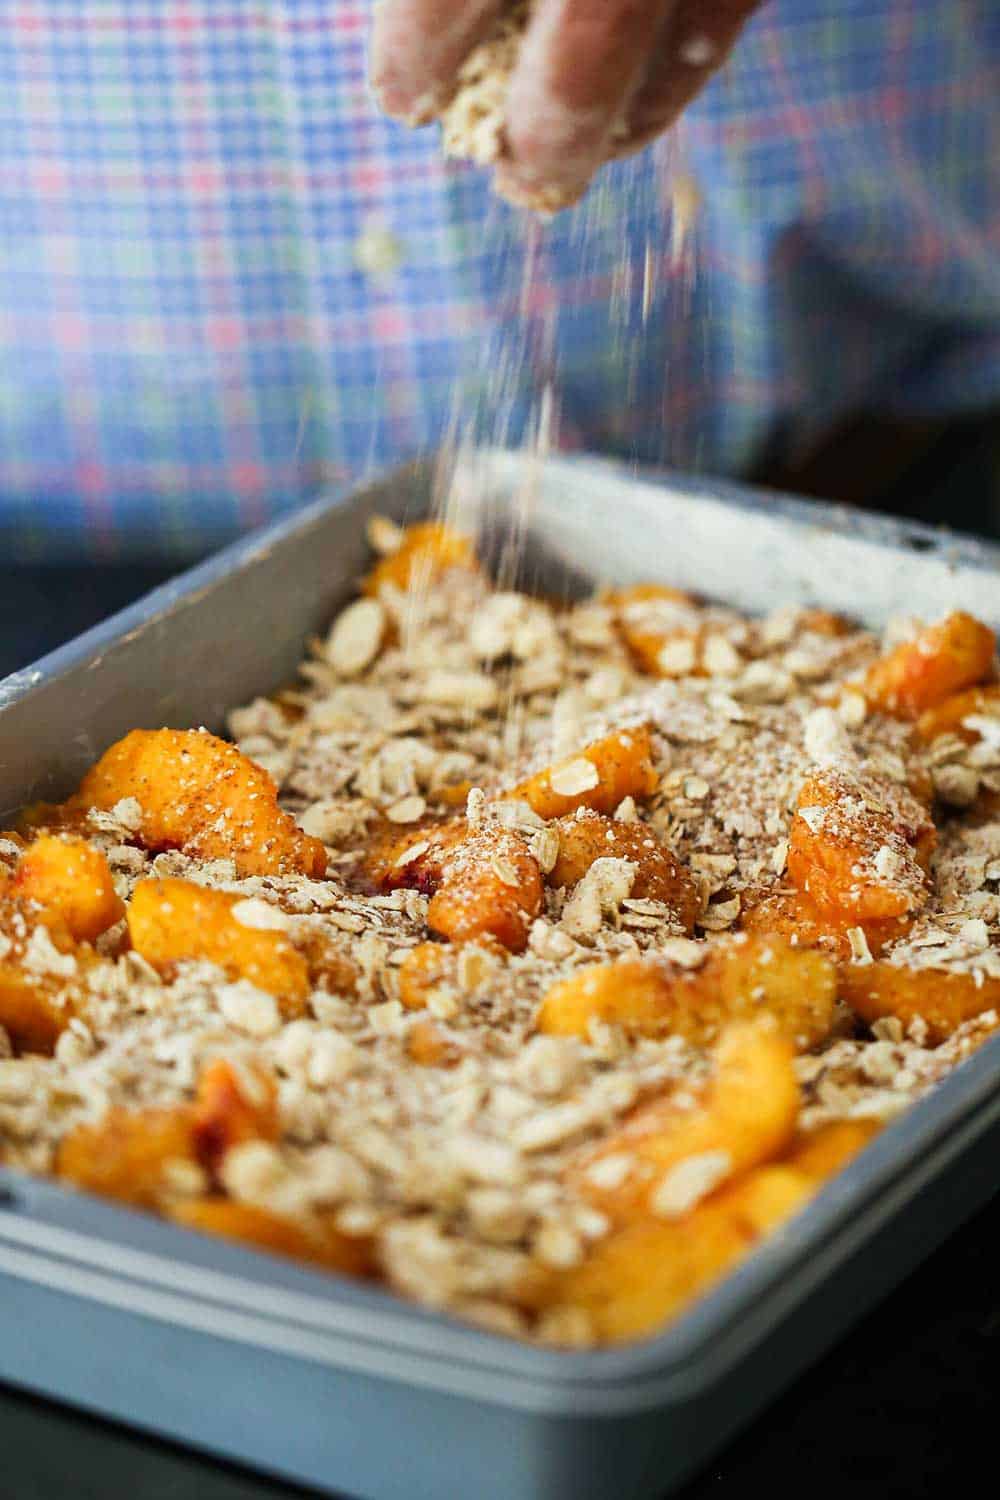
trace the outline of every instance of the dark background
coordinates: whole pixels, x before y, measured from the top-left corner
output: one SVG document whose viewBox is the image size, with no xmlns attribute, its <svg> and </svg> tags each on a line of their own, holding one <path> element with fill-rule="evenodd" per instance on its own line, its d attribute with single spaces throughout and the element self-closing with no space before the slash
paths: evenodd
<svg viewBox="0 0 1000 1500">
<path fill-rule="evenodd" d="M 991 1492 L 997 1491 L 995 1413 L 1000 1373 L 1000 1200 L 994 1200 L 680 1494 L 680 1500 L 758 1494 L 777 1500 L 799 1493 L 859 1500 L 943 1495 L 966 1475 Z M 224 1500 L 275 1500 L 306 1494 L 0 1387 L 0 1500 Z M 1000 535 L 1000 447 L 995 420 L 902 432 L 879 423 L 862 424 L 796 471 L 766 471 L 757 477 L 808 494 L 861 503 L 995 537 Z M 0 674 L 19 668 L 166 580 L 172 570 L 160 564 L 135 562 L 113 566 L 4 566 L 0 560 Z"/>
</svg>

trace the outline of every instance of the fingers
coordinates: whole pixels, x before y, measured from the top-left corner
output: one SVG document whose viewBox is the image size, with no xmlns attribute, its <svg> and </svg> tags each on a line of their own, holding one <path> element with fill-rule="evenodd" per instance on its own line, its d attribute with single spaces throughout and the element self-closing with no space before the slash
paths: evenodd
<svg viewBox="0 0 1000 1500">
<path fill-rule="evenodd" d="M 380 0 L 375 9 L 372 33 L 370 70 L 372 87 L 382 109 L 391 116 L 411 125 L 425 124 L 434 117 L 453 90 L 457 72 L 471 49 L 487 36 L 504 7 L 504 0 Z"/>
<path fill-rule="evenodd" d="M 603 161 L 638 150 L 667 127 L 724 62 L 745 22 L 761 0 L 537 0 L 509 87 L 505 131 L 505 156 L 497 171 L 497 189 L 511 201 L 553 212 L 578 200 Z M 371 70 L 373 88 L 385 112 L 410 124 L 426 123 L 438 113 L 454 92 L 457 73 L 471 50 L 490 35 L 510 0 L 378 0 L 373 27 Z"/>
<path fill-rule="evenodd" d="M 497 189 L 510 200 L 550 211 L 566 206 L 581 196 L 594 172 L 611 153 L 612 136 L 645 72 L 645 63 L 676 0 L 540 0 L 522 45 L 509 90 L 506 121 L 506 158 L 497 173 Z"/>
<path fill-rule="evenodd" d="M 639 149 L 671 125 L 684 108 L 724 63 L 747 20 L 762 0 L 715 0 L 709 5 L 703 0 L 680 0 L 664 29 L 642 85 L 636 93 L 629 109 L 627 139 L 619 144 L 615 154 L 624 155 Z"/>
</svg>

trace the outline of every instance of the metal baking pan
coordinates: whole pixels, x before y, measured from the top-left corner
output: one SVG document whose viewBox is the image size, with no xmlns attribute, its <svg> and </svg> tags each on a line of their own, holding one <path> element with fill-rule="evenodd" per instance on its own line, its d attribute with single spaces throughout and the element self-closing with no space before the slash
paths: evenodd
<svg viewBox="0 0 1000 1500">
<path fill-rule="evenodd" d="M 611 1350 L 571 1353 L 524 1347 L 402 1302 L 389 1294 L 189 1232 L 9 1171 L 0 1173 L 0 1379 L 325 1489 L 384 1500 L 472 1494 L 483 1500 L 618 1500 L 664 1493 L 703 1462 L 994 1192 L 1000 1141 L 1000 1037 L 884 1133 L 795 1220 L 677 1323 L 655 1338 Z M 363 520 L 374 511 L 411 519 L 427 509 L 436 468 L 415 465 L 354 493 L 334 496 L 196 569 L 84 637 L 0 684 L 0 808 L 10 814 L 29 799 L 63 795 L 107 744 L 134 726 L 221 726 L 226 709 L 291 678 L 307 636 L 325 626 L 364 564 Z M 999 549 L 906 525 L 779 497 L 572 459 L 538 462 L 496 452 L 464 464 L 460 482 L 500 497 L 527 492 L 530 502 L 528 568 L 552 587 L 585 573 L 620 582 L 653 576 L 756 610 L 800 600 L 847 611 L 874 625 L 896 610 L 934 615 L 959 604 L 1000 626 Z"/>
</svg>

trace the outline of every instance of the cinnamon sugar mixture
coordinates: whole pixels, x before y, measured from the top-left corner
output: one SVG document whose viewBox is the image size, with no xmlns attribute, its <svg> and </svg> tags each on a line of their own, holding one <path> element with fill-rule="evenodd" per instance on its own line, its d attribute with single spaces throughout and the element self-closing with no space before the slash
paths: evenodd
<svg viewBox="0 0 1000 1500">
<path fill-rule="evenodd" d="M 556 605 L 490 587 L 479 572 L 458 566 L 434 580 L 413 630 L 408 596 L 391 583 L 348 606 L 311 650 L 296 688 L 233 711 L 228 726 L 238 747 L 278 782 L 281 804 L 329 854 L 325 878 L 288 874 L 238 878 L 233 863 L 143 847 L 140 802 L 130 797 L 86 816 L 85 837 L 108 858 L 118 895 L 127 902 L 138 881 L 168 875 L 240 897 L 231 914 L 245 929 L 283 933 L 300 949 L 319 939 L 347 961 L 351 982 L 314 984 L 298 1017 L 285 1020 L 275 996 L 198 958 L 156 968 L 123 942 L 124 922 L 96 939 L 97 959 L 83 966 L 39 925 L 0 938 L 20 945 L 23 967 L 50 980 L 74 1012 L 49 1056 L 15 1052 L 0 1028 L 0 1151 L 8 1166 L 52 1172 L 59 1144 L 80 1123 L 99 1124 L 111 1108 L 166 1108 L 189 1101 L 205 1062 L 221 1055 L 251 1077 L 260 1066 L 277 1080 L 279 1139 L 238 1143 L 222 1160 L 216 1192 L 294 1220 L 325 1213 L 342 1233 L 372 1240 L 379 1275 L 400 1293 L 511 1334 L 585 1345 L 595 1336 L 585 1314 L 529 1315 L 516 1290 L 532 1272 L 576 1268 L 613 1229 L 572 1168 L 641 1102 L 672 1090 L 679 1108 L 698 1099 L 712 1071 L 712 1049 L 676 1034 L 638 1035 L 596 1018 L 583 1035 L 543 1034 L 535 1026 L 542 997 L 584 965 L 655 954 L 668 975 L 696 973 L 719 935 L 737 933 L 749 911 L 790 895 L 789 854 L 796 819 L 859 852 L 854 872 L 911 915 L 881 955 L 903 971 L 934 968 L 987 987 L 1000 978 L 1000 719 L 982 715 L 972 727 L 919 743 L 910 724 L 872 711 L 859 685 L 883 646 L 875 637 L 790 608 L 753 620 L 723 608 L 660 598 Z M 827 1039 L 797 1052 L 802 1129 L 841 1119 L 891 1120 L 971 1052 L 998 1023 L 990 1007 L 940 1040 L 917 1018 L 885 1016 L 868 1026 L 839 1001 Z M 639 864 L 614 844 L 570 885 L 550 881 L 561 855 L 560 828 L 512 791 L 549 766 L 552 793 L 573 800 L 598 776 L 582 749 L 613 731 L 628 733 L 650 728 L 655 790 L 619 800 L 614 823 L 650 830 L 694 880 L 698 913 L 693 933 L 668 901 L 637 893 Z M 419 1010 L 402 1004 L 399 974 L 412 948 L 427 942 L 431 887 L 420 879 L 440 825 L 464 812 L 469 840 L 455 859 L 486 860 L 497 889 L 518 884 L 502 835 L 534 862 L 545 889 L 520 953 L 488 940 L 440 945 L 441 962 Z M 701 1158 L 663 1183 L 657 1211 L 674 1214 L 710 1192 L 726 1164 Z M 872 959 L 862 913 L 843 939 L 857 975 Z M 929 865 L 914 853 L 933 787 L 938 841 Z M 206 1192 L 198 1167 L 179 1160 L 169 1190 L 180 1197 Z M 833 802 L 796 805 L 810 777 L 834 786 Z M 610 1155 L 589 1169 L 609 1189 L 625 1169 Z M 392 525 L 376 522 L 371 535 L 387 553 L 399 544 Z M 23 845 L 0 837 L 0 860 L 13 872 Z M 386 848 L 393 879 L 373 880 L 373 852 Z M 511 718 L 516 718 L 520 762 L 511 765 Z"/>
</svg>

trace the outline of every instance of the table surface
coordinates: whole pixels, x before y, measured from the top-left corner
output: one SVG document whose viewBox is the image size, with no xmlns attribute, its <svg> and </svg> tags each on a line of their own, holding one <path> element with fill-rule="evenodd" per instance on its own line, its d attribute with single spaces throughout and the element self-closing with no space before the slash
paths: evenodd
<svg viewBox="0 0 1000 1500">
<path fill-rule="evenodd" d="M 678 1500 L 707 1500 L 720 1494 L 745 1495 L 755 1486 L 781 1500 L 800 1484 L 816 1495 L 848 1492 L 851 1500 L 884 1500 L 885 1495 L 940 1495 L 948 1480 L 975 1466 L 991 1472 L 996 1445 L 992 1423 L 1000 1366 L 1000 1293 L 995 1268 L 1000 1258 L 1000 1199 L 996 1199 L 902 1285 L 888 1300 L 679 1494 Z M 0 1500 L 61 1500 L 71 1489 L 75 1500 L 276 1500 L 308 1493 L 0 1387 Z M 131 567 L 120 569 L 25 569 L 0 573 L 0 675 L 27 662 L 164 579 L 164 569 Z"/>
</svg>

